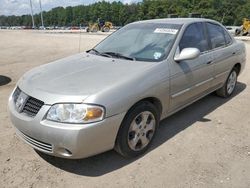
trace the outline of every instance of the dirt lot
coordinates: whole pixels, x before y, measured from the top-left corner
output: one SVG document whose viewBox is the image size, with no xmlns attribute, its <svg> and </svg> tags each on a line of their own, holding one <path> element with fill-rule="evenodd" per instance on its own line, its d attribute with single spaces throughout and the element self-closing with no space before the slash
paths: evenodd
<svg viewBox="0 0 250 188">
<path fill-rule="evenodd" d="M 203 187 L 250 188 L 250 87 L 250 43 L 246 44 L 248 52 L 248 60 L 245 71 L 240 77 L 235 95 L 228 99 L 221 99 L 212 94 L 194 104 L 162 122 L 158 135 L 149 152 L 137 159 L 131 160 L 124 159 L 113 151 L 108 152 L 91 158 L 79 160 L 68 160 L 51 157 L 37 153 L 31 148 L 16 137 L 7 112 L 7 100 L 19 77 L 28 70 L 34 67 L 78 52 L 79 48 L 79 34 L 49 34 L 26 31 L 0 31 L 0 75 L 10 76 L 13 82 L 0 88 L 0 187 Z M 104 35 L 82 34 L 81 50 L 89 49 L 106 36 Z"/>
</svg>

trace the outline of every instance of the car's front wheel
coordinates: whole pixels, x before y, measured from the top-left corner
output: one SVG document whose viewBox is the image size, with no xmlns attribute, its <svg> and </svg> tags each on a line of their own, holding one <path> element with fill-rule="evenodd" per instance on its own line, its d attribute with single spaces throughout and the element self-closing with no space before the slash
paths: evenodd
<svg viewBox="0 0 250 188">
<path fill-rule="evenodd" d="M 233 68 L 233 69 L 230 73 L 225 84 L 224 83 L 223 87 L 216 91 L 216 94 L 219 96 L 223 97 L 227 97 L 231 96 L 235 89 L 237 82 L 238 72 L 236 68 Z"/>
<path fill-rule="evenodd" d="M 135 157 L 142 154 L 147 150 L 151 143 L 154 137 L 158 127 L 159 121 L 159 114 L 157 109 L 152 103 L 148 102 L 143 102 L 136 105 L 128 112 L 123 121 L 120 128 L 117 136 L 115 150 L 119 153 L 125 157 Z"/>
</svg>

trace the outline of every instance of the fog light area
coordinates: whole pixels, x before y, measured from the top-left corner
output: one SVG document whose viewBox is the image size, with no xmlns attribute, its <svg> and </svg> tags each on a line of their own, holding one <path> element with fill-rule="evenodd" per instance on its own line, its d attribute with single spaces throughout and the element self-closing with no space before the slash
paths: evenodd
<svg viewBox="0 0 250 188">
<path fill-rule="evenodd" d="M 72 156 L 72 152 L 65 148 L 60 148 L 56 151 L 61 155 L 67 157 Z"/>
</svg>

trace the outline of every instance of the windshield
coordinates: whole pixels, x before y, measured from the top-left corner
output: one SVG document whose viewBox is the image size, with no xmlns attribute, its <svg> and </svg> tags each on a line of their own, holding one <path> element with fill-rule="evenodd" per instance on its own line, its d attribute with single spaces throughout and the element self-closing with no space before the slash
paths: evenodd
<svg viewBox="0 0 250 188">
<path fill-rule="evenodd" d="M 117 31 L 113 34 L 108 37 L 100 43 L 93 49 L 92 48 L 92 53 L 109 57 L 120 58 L 131 60 L 146 61 L 160 61 L 165 58 L 168 54 L 174 42 L 176 36 L 178 32 L 182 25 L 172 24 L 150 23 L 134 23 L 126 26 Z"/>
</svg>

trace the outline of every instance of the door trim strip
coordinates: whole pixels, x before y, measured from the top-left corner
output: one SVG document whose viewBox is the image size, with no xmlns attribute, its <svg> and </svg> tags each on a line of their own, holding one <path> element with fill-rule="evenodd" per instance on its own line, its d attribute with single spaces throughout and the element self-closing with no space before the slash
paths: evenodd
<svg viewBox="0 0 250 188">
<path fill-rule="evenodd" d="M 214 80 L 213 76 L 212 78 L 210 78 L 197 84 L 193 86 L 183 90 L 172 95 L 171 94 L 171 98 L 175 98 L 181 95 L 182 95 L 187 92 L 203 85 L 213 80 Z"/>
</svg>

